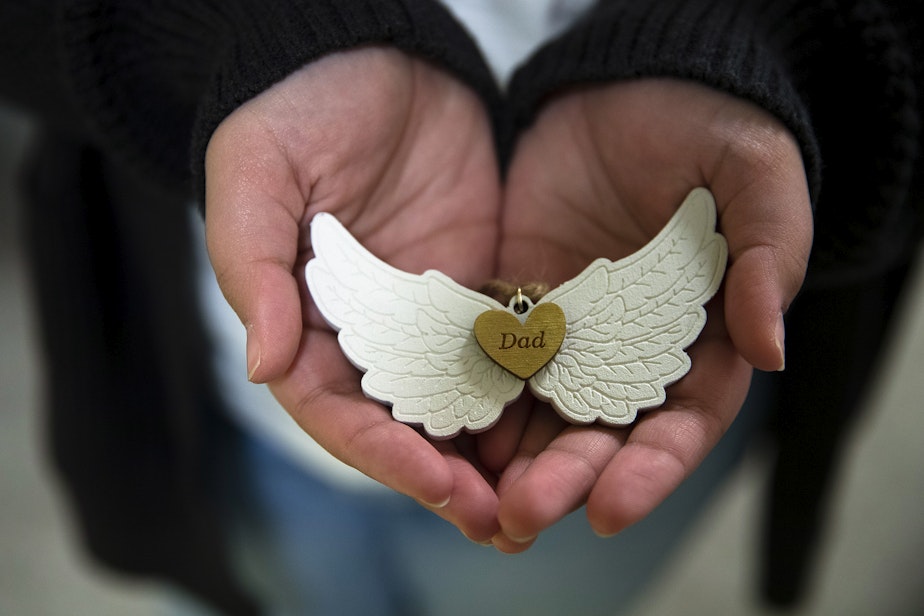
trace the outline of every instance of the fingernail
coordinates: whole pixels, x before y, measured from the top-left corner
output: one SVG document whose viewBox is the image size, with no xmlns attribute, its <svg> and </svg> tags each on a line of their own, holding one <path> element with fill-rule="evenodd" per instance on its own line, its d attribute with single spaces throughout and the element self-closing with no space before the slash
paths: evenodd
<svg viewBox="0 0 924 616">
<path fill-rule="evenodd" d="M 246 349 L 248 372 L 248 380 L 252 381 L 255 373 L 261 364 L 262 356 L 258 340 L 253 330 L 253 325 L 247 326 L 247 345 Z"/>
<path fill-rule="evenodd" d="M 487 547 L 493 547 L 493 540 L 490 539 L 486 541 L 478 541 L 472 538 L 463 531 L 460 531 L 466 539 L 475 544 L 480 546 Z"/>
<path fill-rule="evenodd" d="M 536 539 L 537 535 L 535 535 L 524 537 L 518 537 L 505 533 L 505 536 L 510 540 L 518 544 L 523 544 L 528 543 Z"/>
<path fill-rule="evenodd" d="M 785 326 L 782 312 L 779 316 L 776 326 L 775 337 L 775 343 L 779 352 L 779 366 L 776 371 L 785 371 Z"/>
<path fill-rule="evenodd" d="M 603 539 L 607 539 L 612 537 L 619 533 L 605 533 L 595 530 L 597 529 L 592 529 L 595 534 L 599 537 Z"/>
<path fill-rule="evenodd" d="M 428 508 L 435 509 L 441 509 L 445 507 L 450 503 L 451 496 L 442 501 L 438 503 L 430 503 L 421 499 L 416 499 L 418 503 Z"/>
</svg>

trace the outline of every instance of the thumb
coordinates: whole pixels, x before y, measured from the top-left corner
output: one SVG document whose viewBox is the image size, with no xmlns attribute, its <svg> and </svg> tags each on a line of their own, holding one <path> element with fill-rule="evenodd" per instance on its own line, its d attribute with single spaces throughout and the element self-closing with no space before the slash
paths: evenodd
<svg viewBox="0 0 924 616">
<path fill-rule="evenodd" d="M 726 275 L 725 304 L 728 331 L 738 351 L 753 366 L 762 370 L 782 370 L 785 366 L 785 332 L 783 316 L 802 285 L 811 248 L 813 228 L 812 213 L 805 177 L 800 164 L 797 173 L 785 174 L 753 183 L 726 203 L 721 216 L 722 230 L 729 244 L 730 265 Z"/>
<path fill-rule="evenodd" d="M 299 250 L 300 222 L 305 203 L 297 193 L 286 199 L 270 192 L 276 187 L 296 186 L 289 174 L 289 166 L 279 155 L 257 156 L 261 148 L 245 135 L 228 130 L 222 125 L 212 138 L 206 156 L 206 236 L 209 254 L 220 288 L 247 330 L 247 377 L 254 382 L 265 382 L 281 376 L 290 366 L 297 351 L 302 329 L 302 311 L 298 278 L 293 274 Z"/>
</svg>

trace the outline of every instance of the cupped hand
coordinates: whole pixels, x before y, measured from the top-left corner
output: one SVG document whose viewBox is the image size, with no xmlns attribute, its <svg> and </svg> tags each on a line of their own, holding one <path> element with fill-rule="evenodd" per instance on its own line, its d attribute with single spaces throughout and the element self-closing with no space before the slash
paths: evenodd
<svg viewBox="0 0 924 616">
<path fill-rule="evenodd" d="M 414 273 L 437 268 L 461 283 L 475 288 L 495 273 L 500 205 L 500 186 L 488 115 L 475 95 L 446 73 L 393 49 L 370 48 L 331 55 L 308 65 L 236 110 L 218 127 L 209 144 L 206 160 L 206 222 L 209 253 L 222 291 L 247 328 L 247 373 L 254 382 L 268 382 L 276 397 L 307 433 L 340 459 L 377 480 L 428 505 L 476 541 L 486 541 L 498 530 L 495 488 L 476 462 L 466 439 L 434 444 L 410 427 L 392 420 L 389 410 L 363 396 L 358 372 L 343 357 L 334 335 L 310 302 L 303 278 L 303 267 L 311 255 L 308 228 L 311 217 L 319 211 L 333 212 L 369 250 L 396 267 Z"/>
<path fill-rule="evenodd" d="M 507 177 L 499 264 L 501 277 L 513 281 L 543 280 L 554 285 L 574 276 L 596 257 L 620 258 L 640 248 L 662 228 L 692 188 L 706 185 L 716 197 L 721 229 L 729 244 L 729 264 L 723 289 L 707 307 L 709 321 L 697 342 L 688 349 L 693 367 L 686 377 L 667 389 L 667 401 L 656 410 L 641 413 L 635 424 L 621 429 L 568 426 L 544 403 L 521 401 L 503 421 L 523 431 L 517 449 L 511 449 L 509 434 L 498 444 L 486 437 L 482 455 L 488 468 L 502 474 L 498 487 L 500 532 L 493 541 L 500 550 L 511 552 L 525 550 L 537 534 L 586 502 L 589 522 L 598 534 L 611 535 L 646 516 L 694 470 L 730 425 L 747 394 L 752 367 L 772 371 L 784 368 L 783 313 L 801 285 L 811 245 L 812 221 L 808 191 L 800 151 L 793 137 L 780 122 L 752 104 L 698 84 L 668 79 L 646 79 L 591 88 L 565 94 L 549 103 L 519 142 Z"/>
</svg>

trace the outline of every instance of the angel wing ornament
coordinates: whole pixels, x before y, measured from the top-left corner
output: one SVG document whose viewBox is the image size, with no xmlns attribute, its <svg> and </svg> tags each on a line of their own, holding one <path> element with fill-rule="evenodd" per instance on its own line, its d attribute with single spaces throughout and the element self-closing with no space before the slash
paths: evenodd
<svg viewBox="0 0 924 616">
<path fill-rule="evenodd" d="M 329 214 L 317 214 L 310 225 L 314 257 L 305 267 L 309 290 L 321 314 L 338 333 L 338 341 L 346 357 L 364 373 L 361 386 L 366 395 L 391 407 L 395 419 L 422 426 L 433 438 L 451 438 L 463 430 L 478 432 L 493 426 L 506 406 L 521 394 L 527 379 L 534 395 L 550 403 L 563 418 L 575 424 L 600 423 L 617 427 L 633 422 L 639 410 L 657 407 L 665 401 L 665 388 L 687 374 L 692 364 L 684 350 L 696 339 L 706 322 L 705 303 L 719 290 L 728 257 L 725 239 L 716 232 L 715 200 L 706 188 L 693 190 L 664 229 L 641 250 L 616 262 L 601 258 L 591 263 L 580 275 L 546 294 L 535 305 L 526 297 L 514 297 L 507 306 L 460 285 L 436 270 L 414 275 L 393 268 L 368 252 Z"/>
</svg>

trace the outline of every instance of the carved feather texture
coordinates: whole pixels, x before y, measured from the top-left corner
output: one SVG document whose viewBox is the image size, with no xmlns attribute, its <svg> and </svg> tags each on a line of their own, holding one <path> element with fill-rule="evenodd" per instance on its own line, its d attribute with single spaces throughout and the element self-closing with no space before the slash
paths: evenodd
<svg viewBox="0 0 924 616">
<path fill-rule="evenodd" d="M 696 339 L 707 320 L 703 305 L 718 291 L 728 259 L 726 241 L 715 230 L 715 202 L 707 189 L 694 189 L 665 228 L 641 250 L 616 262 L 598 258 L 579 275 L 550 292 L 537 303 L 555 302 L 565 313 L 566 334 L 558 353 L 529 380 L 535 396 L 552 404 L 565 420 L 580 424 L 626 425 L 634 420 L 639 410 L 658 406 L 665 401 L 665 388 L 689 372 L 690 360 L 684 349 Z M 529 314 L 519 315 L 492 299 L 464 287 L 435 270 L 416 276 L 393 268 L 368 252 L 330 214 L 318 214 L 311 223 L 312 244 L 316 257 L 305 267 L 309 290 L 322 315 L 335 330 L 344 353 L 363 372 L 362 387 L 367 396 L 392 406 L 392 416 L 403 422 L 421 425 L 433 438 L 451 438 L 463 430 L 477 432 L 489 428 L 499 419 L 504 407 L 520 395 L 525 383 L 492 360 L 478 345 L 473 332 L 475 319 L 486 310 L 507 310 L 523 323 Z"/>
<path fill-rule="evenodd" d="M 724 274 L 728 250 L 724 237 L 715 232 L 716 218 L 714 200 L 706 188 L 693 190 L 665 228 L 641 250 L 616 262 L 598 258 L 577 277 L 548 293 L 539 303 L 554 302 L 564 310 L 569 331 L 556 356 L 529 381 L 534 395 L 551 403 L 569 422 L 585 424 L 597 421 L 610 425 L 623 425 L 633 421 L 639 409 L 658 407 L 665 401 L 665 387 L 683 377 L 690 369 L 690 358 L 683 350 L 695 340 L 707 321 L 703 305 L 717 292 Z"/>
<path fill-rule="evenodd" d="M 393 268 L 368 252 L 330 214 L 319 214 L 311 221 L 312 246 L 316 255 L 305 268 L 310 293 L 326 322 L 339 331 L 338 340 L 347 358 L 364 373 L 362 387 L 367 396 L 392 406 L 392 416 L 403 422 L 421 425 L 433 438 L 451 438 L 464 429 L 473 433 L 487 429 L 498 420 L 504 407 L 520 395 L 525 383 L 487 357 L 478 345 L 472 330 L 475 319 L 484 311 L 503 308 L 497 301 L 459 285 L 443 274 L 432 270 L 416 276 Z"/>
</svg>

